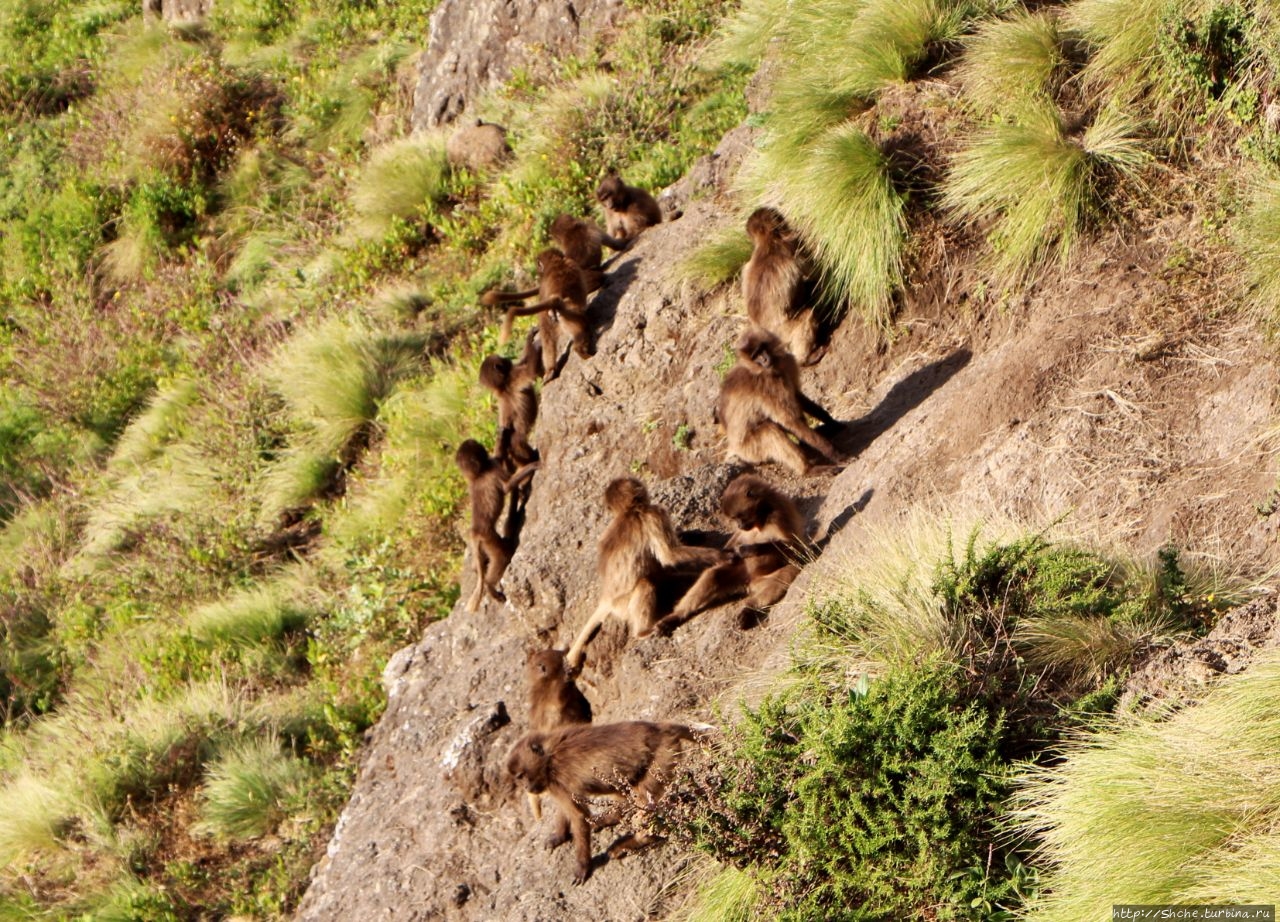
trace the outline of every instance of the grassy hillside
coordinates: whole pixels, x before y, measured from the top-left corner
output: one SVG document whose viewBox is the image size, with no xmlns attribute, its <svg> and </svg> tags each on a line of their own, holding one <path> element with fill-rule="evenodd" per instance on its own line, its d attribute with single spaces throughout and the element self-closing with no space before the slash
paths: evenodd
<svg viewBox="0 0 1280 922">
<path fill-rule="evenodd" d="M 977 254 L 985 299 L 996 305 L 1068 268 L 1082 241 L 1186 208 L 1198 225 L 1176 269 L 1222 282 L 1200 312 L 1255 310 L 1264 325 L 1280 312 L 1280 152 L 1275 114 L 1280 18 L 1260 2 L 1086 0 L 1025 6 L 1008 0 L 782 0 L 632 2 L 620 33 L 576 56 L 516 76 L 475 108 L 511 129 L 514 161 L 488 175 L 448 167 L 441 137 L 408 133 L 412 67 L 434 3 L 323 0 L 221 1 L 208 24 L 176 30 L 142 22 L 134 2 L 0 0 L 0 829 L 0 918 L 179 919 L 290 914 L 350 788 L 364 732 L 380 715 L 382 666 L 457 599 L 461 486 L 451 451 L 464 437 L 492 438 L 493 414 L 474 378 L 497 339 L 476 293 L 528 268 L 556 213 L 590 214 L 595 182 L 610 167 L 646 188 L 666 186 L 745 117 L 762 132 L 738 185 L 740 207 L 773 203 L 796 225 L 821 264 L 829 303 L 890 338 L 902 292 L 942 246 Z M 1089 753 L 1069 750 L 1061 790 L 1048 745 L 1100 721 L 1127 666 L 1153 642 L 1205 628 L 1238 587 L 1200 573 L 1173 549 L 1152 562 L 1023 526 L 992 536 L 932 519 L 903 547 L 891 540 L 810 602 L 813 630 L 779 692 L 748 715 L 696 805 L 676 819 L 685 837 L 728 865 L 704 905 L 716 913 L 732 898 L 743 918 L 1003 918 L 1038 893 L 1051 916 L 1081 874 L 1071 797 L 1090 797 Z M 1229 861 L 1219 835 L 1182 858 L 1223 874 L 1172 875 L 1149 895 L 1242 894 L 1265 883 Z M 709 285 L 731 279 L 750 253 L 737 231 L 693 255 L 686 270 Z M 747 117 L 742 87 L 762 64 L 764 109 Z M 1127 730 L 1106 729 L 1093 748 L 1128 752 Z M 1016 802 L 1031 840 L 1001 832 Z M 1248 778 L 1263 812 L 1276 804 L 1265 779 Z M 1182 803 L 1183 778 L 1150 800 Z"/>
<path fill-rule="evenodd" d="M 457 594 L 462 486 L 451 452 L 468 435 L 492 439 L 493 411 L 474 382 L 479 361 L 494 348 L 494 331 L 475 294 L 530 262 L 557 212 L 588 213 L 596 181 L 610 167 L 649 187 L 667 185 L 743 116 L 740 71 L 695 67 L 717 9 L 694 3 L 643 4 L 609 44 L 516 79 L 479 109 L 510 127 L 515 159 L 501 174 L 477 175 L 447 166 L 443 137 L 408 135 L 413 65 L 434 3 L 221 2 L 208 24 L 174 30 L 140 20 L 138 3 L 3 0 L 0 20 L 0 552 L 0 918 L 191 919 L 235 914 L 288 916 L 346 798 L 364 733 L 382 709 L 381 670 L 389 655 L 450 609 Z"/>
</svg>

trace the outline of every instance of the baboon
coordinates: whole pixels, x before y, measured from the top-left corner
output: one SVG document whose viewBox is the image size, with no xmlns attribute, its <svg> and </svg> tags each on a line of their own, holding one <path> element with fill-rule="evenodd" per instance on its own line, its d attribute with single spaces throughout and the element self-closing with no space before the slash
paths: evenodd
<svg viewBox="0 0 1280 922">
<path fill-rule="evenodd" d="M 524 465 L 509 476 L 507 466 L 494 459 L 479 441 L 468 439 L 460 445 L 454 459 L 468 483 L 472 508 L 469 543 L 476 570 L 476 585 L 466 607 L 467 612 L 477 611 L 485 593 L 502 602 L 506 597 L 497 587 L 515 549 L 516 538 L 514 521 L 516 512 L 514 504 L 508 517 L 507 535 L 499 535 L 497 523 L 502 511 L 504 497 L 530 478 L 539 466 L 537 462 Z"/>
<path fill-rule="evenodd" d="M 564 651 L 547 649 L 529 653 L 526 663 L 526 681 L 529 689 L 530 711 L 530 725 L 533 731 L 545 733 L 566 725 L 589 724 L 593 717 L 591 706 L 568 673 Z M 541 820 L 541 794 L 528 793 L 529 801 L 534 817 Z"/>
<path fill-rule="evenodd" d="M 628 185 L 617 174 L 610 174 L 597 187 L 596 197 L 604 210 L 608 235 L 627 241 L 632 240 L 648 227 L 661 223 L 662 213 L 657 201 L 650 193 L 637 187 Z"/>
<path fill-rule="evenodd" d="M 482 296 L 482 303 L 490 306 L 521 301 L 537 295 L 541 300 L 535 305 L 508 308 L 499 339 L 504 343 L 509 339 L 514 317 L 539 315 L 538 331 L 541 342 L 545 381 L 557 377 L 560 348 L 559 325 L 563 324 L 572 338 L 575 351 L 584 359 L 593 354 L 589 321 L 586 311 L 587 285 L 580 267 L 557 249 L 550 248 L 541 252 L 537 259 L 540 275 L 539 287 L 522 292 L 507 292 L 489 291 Z"/>
<path fill-rule="evenodd" d="M 817 319 L 808 304 L 813 293 L 805 258 L 800 250 L 798 237 L 778 211 L 772 208 L 763 207 L 755 210 L 748 219 L 746 228 L 753 241 L 753 253 L 742 271 L 742 290 L 748 316 L 752 323 L 777 335 L 802 364 L 814 364 L 822 355 L 815 350 Z"/>
<path fill-rule="evenodd" d="M 664 790 L 684 742 L 695 738 L 690 728 L 679 724 L 634 721 L 597 725 L 568 726 L 547 733 L 531 732 L 518 740 L 507 759 L 507 771 L 532 794 L 549 793 L 562 813 L 555 833 L 546 841 L 549 849 L 574 839 L 576 863 L 575 883 L 583 883 L 591 876 L 591 822 L 584 800 L 594 797 L 632 798 L 642 808 L 651 807 Z M 657 841 L 657 837 L 645 832 L 624 837 L 607 849 L 610 860 Z M 614 825 L 620 820 L 618 810 L 595 822 L 596 829 Z"/>
<path fill-rule="evenodd" d="M 488 356 L 480 365 L 479 382 L 494 394 L 498 404 L 498 436 L 494 457 L 501 461 L 509 460 L 518 466 L 538 461 L 538 452 L 530 446 L 528 439 L 537 417 L 538 401 L 534 383 L 543 373 L 542 355 L 537 343 L 536 329 L 529 332 L 521 359 L 515 363 L 503 356 Z"/>
<path fill-rule="evenodd" d="M 605 489 L 605 505 L 614 517 L 599 542 L 598 573 L 601 587 L 598 605 L 578 635 L 567 656 L 568 667 L 575 674 L 580 670 L 586 646 L 611 614 L 627 620 L 633 637 L 648 636 L 656 621 L 657 585 L 668 569 L 711 566 L 724 559 L 724 553 L 715 549 L 687 546 L 681 543 L 666 511 L 651 502 L 647 490 L 637 478 L 627 477 L 613 480 Z"/>
<path fill-rule="evenodd" d="M 759 477 L 744 472 L 726 486 L 721 498 L 721 512 L 737 527 L 725 547 L 734 553 L 734 558 L 706 570 L 680 600 L 671 613 L 656 624 L 655 631 L 665 635 L 707 608 L 746 594 L 744 614 L 763 611 L 781 599 L 800 571 L 796 558 L 804 552 L 807 539 L 803 516 L 792 499 Z"/>
<path fill-rule="evenodd" d="M 473 123 L 459 128 L 451 135 L 446 144 L 446 156 L 451 166 L 466 168 L 476 173 L 496 169 L 512 156 L 512 152 L 507 140 L 505 127 L 475 118 Z"/>
<path fill-rule="evenodd" d="M 622 251 L 630 245 L 630 241 L 616 238 L 607 234 L 593 222 L 577 218 L 568 214 L 561 214 L 551 224 L 550 233 L 565 255 L 582 269 L 589 294 L 603 285 L 603 273 L 601 269 L 603 258 L 603 247 L 608 246 L 615 251 Z"/>
<path fill-rule="evenodd" d="M 806 413 L 828 425 L 839 425 L 823 408 L 803 394 L 800 388 L 798 363 L 773 333 L 753 328 L 741 338 L 736 347 L 738 363 L 723 379 L 716 412 L 717 418 L 725 429 L 731 453 L 750 463 L 779 462 L 801 476 L 813 469 L 801 448 L 786 437 L 789 433 L 818 452 L 832 465 L 839 464 L 835 449 L 827 439 L 811 429 L 805 417 Z"/>
</svg>

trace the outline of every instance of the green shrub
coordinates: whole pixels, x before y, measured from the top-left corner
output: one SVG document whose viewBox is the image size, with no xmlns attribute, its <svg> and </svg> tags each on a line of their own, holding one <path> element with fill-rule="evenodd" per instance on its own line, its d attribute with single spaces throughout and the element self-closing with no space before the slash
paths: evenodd
<svg viewBox="0 0 1280 922">
<path fill-rule="evenodd" d="M 747 713 L 730 761 L 721 767 L 723 782 L 697 811 L 695 841 L 721 859 L 748 862 L 761 875 L 782 920 L 915 918 L 927 911 L 942 919 L 979 918 L 971 905 L 977 898 L 1002 899 L 1009 887 L 964 873 L 969 867 L 985 865 L 995 844 L 994 817 L 1005 794 L 1008 771 L 999 753 L 1003 728 L 1001 718 L 980 703 L 962 699 L 955 669 L 936 663 L 892 671 L 865 689 L 777 699 Z M 745 831 L 751 842 L 744 855 L 741 836 Z"/>
<path fill-rule="evenodd" d="M 357 231 L 362 236 L 372 238 L 384 236 L 396 220 L 419 224 L 448 196 L 450 172 L 442 140 L 438 138 L 428 142 L 416 137 L 393 142 L 374 151 L 352 191 L 351 200 L 358 217 Z"/>
<path fill-rule="evenodd" d="M 1064 74 L 1066 60 L 1057 18 L 1045 12 L 1033 12 L 1020 7 L 1007 18 L 983 22 L 967 40 L 958 73 L 967 98 L 982 112 L 1016 115 L 1025 104 L 1043 105 L 1045 101 L 1053 99 Z"/>
<path fill-rule="evenodd" d="M 249 646 L 279 639 L 285 634 L 305 626 L 311 613 L 291 599 L 290 585 L 284 583 L 243 590 L 225 599 L 203 606 L 190 614 L 188 628 L 196 638 L 204 642 L 238 646 Z"/>
<path fill-rule="evenodd" d="M 300 759 L 282 750 L 279 740 L 271 735 L 238 742 L 220 756 L 209 766 L 201 792 L 201 830 L 222 838 L 239 839 L 256 837 L 271 832 L 287 814 L 291 800 L 297 798 L 312 773 L 310 766 Z"/>
</svg>

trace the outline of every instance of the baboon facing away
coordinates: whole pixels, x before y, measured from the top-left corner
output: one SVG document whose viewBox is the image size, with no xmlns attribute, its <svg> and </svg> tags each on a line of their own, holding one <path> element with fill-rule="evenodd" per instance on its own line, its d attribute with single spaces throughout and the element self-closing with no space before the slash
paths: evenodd
<svg viewBox="0 0 1280 922">
<path fill-rule="evenodd" d="M 720 511 L 737 527 L 725 546 L 735 557 L 705 571 L 681 599 L 670 614 L 658 622 L 655 629 L 658 633 L 667 634 L 702 611 L 730 599 L 746 595 L 746 612 L 757 612 L 769 607 L 781 599 L 799 572 L 798 558 L 805 552 L 807 542 L 804 519 L 793 500 L 761 478 L 751 474 L 741 474 L 728 484 L 722 494 Z"/>
<path fill-rule="evenodd" d="M 526 464 L 510 475 L 505 465 L 492 458 L 482 444 L 474 440 L 467 440 L 460 445 L 454 459 L 468 483 L 472 509 L 469 542 L 476 573 L 476 585 L 466 607 L 467 612 L 476 612 L 486 592 L 498 601 L 506 601 L 498 585 L 515 549 L 516 538 L 513 521 L 516 512 L 514 505 L 508 518 L 508 534 L 498 534 L 497 523 L 504 505 L 504 498 L 532 476 L 538 467 L 537 463 Z"/>
<path fill-rule="evenodd" d="M 593 715 L 590 703 L 578 688 L 568 671 L 564 652 L 555 648 L 530 652 L 526 661 L 525 673 L 530 705 L 530 726 L 533 731 L 545 733 L 563 726 L 590 723 Z M 541 819 L 541 794 L 529 793 L 530 808 L 536 818 Z"/>
<path fill-rule="evenodd" d="M 584 279 L 589 293 L 599 288 L 603 282 L 603 247 L 607 246 L 616 251 L 625 250 L 631 242 L 610 236 L 594 223 L 568 214 L 561 214 L 551 224 L 550 233 L 565 255 L 576 263 L 583 271 Z"/>
<path fill-rule="evenodd" d="M 605 504 L 613 518 L 600 540 L 598 553 L 599 603 L 571 646 L 567 659 L 570 670 L 575 673 L 581 668 L 585 648 L 610 615 L 628 620 L 633 638 L 646 636 L 653 628 L 657 613 L 657 588 L 667 571 L 683 567 L 703 568 L 724 559 L 723 553 L 715 549 L 687 546 L 681 543 L 666 511 L 650 501 L 648 491 L 637 478 L 627 477 L 613 480 L 605 490 Z"/>
<path fill-rule="evenodd" d="M 617 174 L 610 174 L 598 185 L 596 197 L 605 212 L 607 234 L 625 241 L 630 241 L 647 228 L 662 223 L 662 211 L 656 199 L 648 191 L 626 184 Z"/>
<path fill-rule="evenodd" d="M 480 383 L 495 395 L 498 405 L 498 435 L 494 458 L 504 461 L 509 459 L 519 466 L 538 460 L 538 452 L 529 444 L 529 436 L 537 418 L 538 404 L 535 382 L 543 373 L 542 358 L 535 329 L 528 334 L 523 355 L 516 363 L 502 356 L 489 356 L 482 362 L 479 373 Z"/>
<path fill-rule="evenodd" d="M 550 793 L 561 813 L 557 829 L 546 844 L 553 849 L 569 839 L 574 839 L 576 863 L 575 883 L 584 883 L 591 875 L 591 821 L 584 801 L 593 797 L 631 798 L 642 808 L 651 807 L 666 787 L 684 742 L 694 738 L 691 729 L 680 724 L 633 721 L 607 724 L 568 726 L 547 733 L 533 732 L 522 737 L 511 750 L 506 764 L 509 773 L 532 794 Z M 653 843 L 657 837 L 642 833 L 624 837 L 607 850 L 610 859 Z M 593 824 L 598 828 L 616 824 L 619 816 L 616 810 Z"/>
<path fill-rule="evenodd" d="M 779 462 L 801 476 L 813 469 L 801 447 L 790 441 L 788 433 L 818 452 L 833 466 L 839 463 L 834 446 L 810 427 L 805 417 L 806 413 L 829 425 L 837 425 L 836 421 L 820 406 L 802 393 L 799 383 L 799 370 L 795 359 L 772 333 L 753 328 L 739 340 L 736 349 L 738 363 L 726 376 L 722 384 L 717 407 L 717 417 L 725 429 L 730 453 L 752 463 Z"/>
<path fill-rule="evenodd" d="M 572 338 L 575 351 L 584 359 L 593 354 L 590 325 L 586 305 L 588 290 L 581 268 L 557 249 L 551 248 L 541 252 L 537 259 L 540 275 L 539 288 L 520 292 L 488 291 L 482 297 L 482 303 L 490 306 L 527 300 L 536 294 L 540 299 L 535 305 L 508 308 L 499 339 L 504 343 L 509 339 L 513 320 L 519 316 L 539 315 L 538 334 L 541 342 L 545 381 L 557 377 L 560 348 L 559 327 L 562 323 Z"/>
<path fill-rule="evenodd" d="M 753 241 L 753 253 L 742 271 L 742 290 L 748 316 L 752 323 L 775 334 L 802 364 L 812 364 L 822 355 L 814 349 L 818 330 L 816 317 L 809 303 L 813 294 L 807 262 L 802 256 L 798 237 L 779 212 L 772 208 L 763 207 L 755 210 L 748 219 L 746 228 Z"/>
</svg>

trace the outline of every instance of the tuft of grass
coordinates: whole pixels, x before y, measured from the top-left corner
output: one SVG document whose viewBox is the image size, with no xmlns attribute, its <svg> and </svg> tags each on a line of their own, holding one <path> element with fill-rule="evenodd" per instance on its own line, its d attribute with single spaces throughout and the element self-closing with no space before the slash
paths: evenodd
<svg viewBox="0 0 1280 922">
<path fill-rule="evenodd" d="M 690 910 L 682 916 L 683 922 L 749 922 L 764 917 L 757 914 L 755 910 L 760 897 L 760 885 L 754 876 L 744 870 L 730 866 L 724 866 L 698 888 L 696 902 Z"/>
<path fill-rule="evenodd" d="M 188 617 L 188 628 L 197 639 L 209 643 L 240 646 L 256 645 L 278 639 L 288 632 L 297 630 L 305 626 L 311 614 L 305 607 L 296 603 L 293 598 L 295 587 L 287 582 L 275 582 L 239 591 L 230 597 L 198 608 Z"/>
<path fill-rule="evenodd" d="M 723 229 L 697 248 L 677 265 L 676 272 L 678 277 L 691 283 L 699 290 L 705 293 L 729 283 L 737 278 L 742 268 L 750 259 L 753 249 L 752 240 L 742 229 L 743 222 L 737 221 L 731 226 Z"/>
<path fill-rule="evenodd" d="M 110 467 L 119 472 L 143 465 L 159 456 L 167 444 L 182 434 L 186 414 L 196 399 L 199 390 L 193 379 L 179 379 L 157 393 L 144 411 L 128 424 L 117 442 L 110 461 Z"/>
<path fill-rule="evenodd" d="M 208 768 L 205 781 L 200 790 L 200 822 L 198 830 L 225 839 L 244 839 L 257 837 L 271 832 L 288 813 L 290 802 L 296 799 L 313 775 L 311 767 L 301 759 L 283 750 L 279 740 L 273 733 L 264 736 L 240 741 L 221 754 Z"/>
<path fill-rule="evenodd" d="M 887 325 L 891 310 L 893 293 L 903 280 L 903 252 L 906 233 L 905 200 L 891 179 L 889 158 L 867 134 L 851 122 L 826 131 L 810 147 L 797 149 L 786 146 L 769 160 L 777 160 L 776 192 L 787 218 L 804 236 L 822 272 L 824 285 L 834 301 L 848 301 L 871 325 Z"/>
<path fill-rule="evenodd" d="M 1007 18 L 983 22 L 965 42 L 964 54 L 957 72 L 969 101 L 982 112 L 1015 115 L 1026 105 L 1042 105 L 1053 97 L 1064 74 L 1065 57 L 1057 17 L 1043 11 L 1034 12 L 1021 7 Z"/>
<path fill-rule="evenodd" d="M 0 789 L 0 868 L 28 860 L 37 855 L 58 848 L 70 807 L 63 792 L 40 775 L 25 772 L 7 779 Z"/>
<path fill-rule="evenodd" d="M 1117 109 L 1104 109 L 1080 135 L 1069 135 L 1055 106 L 1045 104 L 1024 109 L 1017 122 L 997 124 L 981 133 L 954 159 L 943 188 L 943 201 L 958 221 L 990 227 L 989 238 L 994 250 L 994 272 L 1012 280 L 1026 279 L 1053 255 L 1065 265 L 1083 231 L 1100 217 L 1117 186 L 1138 183 L 1141 170 L 1149 160 L 1136 120 Z"/>
<path fill-rule="evenodd" d="M 450 172 L 442 138 L 409 137 L 383 146 L 373 152 L 352 189 L 350 200 L 357 217 L 354 228 L 358 236 L 367 239 L 381 238 L 391 230 L 397 221 L 415 224 L 422 222 L 448 197 Z"/>
<path fill-rule="evenodd" d="M 722 65 L 755 68 L 765 56 L 769 43 L 779 36 L 791 6 L 786 0 L 744 0 L 738 10 L 723 22 L 715 37 L 711 52 L 711 59 Z"/>
<path fill-rule="evenodd" d="M 1248 208 L 1235 221 L 1233 244 L 1243 261 L 1250 305 L 1259 315 L 1273 324 L 1280 322 L 1280 180 L 1272 180 L 1255 185 Z"/>
<path fill-rule="evenodd" d="M 1059 760 L 1026 768 L 1015 797 L 1015 819 L 1023 831 L 1036 837 L 1047 869 L 1040 898 L 1031 905 L 1026 918 L 1043 922 L 1100 917 L 1108 913 L 1117 893 L 1141 903 L 1251 902 L 1276 884 L 1277 852 L 1276 820 L 1280 813 L 1280 660 L 1272 653 L 1242 674 L 1225 678 L 1197 704 L 1161 722 L 1145 719 L 1116 720 L 1104 729 L 1062 745 Z"/>
<path fill-rule="evenodd" d="M 1082 73 L 1084 88 L 1095 93 L 1103 92 L 1130 99 L 1151 86 L 1159 73 L 1158 59 L 1160 32 L 1165 11 L 1170 5 L 1164 0 L 1077 0 L 1064 10 L 1063 26 L 1081 36 L 1090 45 L 1091 53 Z"/>
</svg>

